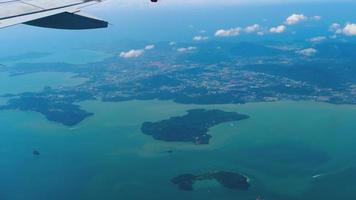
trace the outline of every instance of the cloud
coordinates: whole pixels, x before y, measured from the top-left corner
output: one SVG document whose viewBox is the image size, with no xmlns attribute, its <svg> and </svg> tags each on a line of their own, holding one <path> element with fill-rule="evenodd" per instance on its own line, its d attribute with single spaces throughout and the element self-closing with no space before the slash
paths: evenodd
<svg viewBox="0 0 356 200">
<path fill-rule="evenodd" d="M 343 33 L 348 36 L 356 36 L 356 24 L 352 23 L 348 23 L 342 30 Z"/>
<path fill-rule="evenodd" d="M 248 26 L 244 28 L 239 27 L 227 29 L 221 29 L 216 31 L 215 36 L 218 37 L 230 37 L 237 36 L 244 32 L 245 33 L 256 33 L 259 35 L 264 35 L 264 31 L 263 33 L 262 28 L 259 24 L 255 24 Z"/>
<path fill-rule="evenodd" d="M 121 52 L 119 56 L 123 58 L 136 58 L 141 56 L 144 55 L 145 52 L 151 50 L 155 48 L 155 45 L 147 45 L 145 48 L 141 49 L 133 49 L 125 52 Z"/>
<path fill-rule="evenodd" d="M 332 23 L 334 24 L 330 25 L 329 30 L 338 34 L 342 33 L 341 25 L 338 23 Z"/>
<path fill-rule="evenodd" d="M 255 33 L 260 36 L 262 36 L 269 32 L 272 33 L 280 34 L 285 32 L 286 31 L 288 26 L 293 25 L 309 20 L 318 21 L 322 19 L 322 16 L 317 15 L 310 17 L 308 17 L 303 14 L 292 14 L 285 19 L 284 24 L 275 27 L 271 27 L 269 30 L 265 27 L 262 26 L 258 24 L 254 24 L 246 27 L 244 28 L 239 27 L 227 29 L 221 29 L 216 31 L 215 34 L 216 37 L 231 37 L 240 35 L 242 33 Z M 318 39 L 320 40 L 321 38 L 314 38 L 314 42 Z M 195 38 L 198 40 L 201 38 Z M 294 35 L 295 33 L 292 32 Z"/>
<path fill-rule="evenodd" d="M 125 58 L 135 58 L 139 57 L 143 55 L 145 51 L 141 49 L 136 50 L 132 49 L 132 50 L 126 52 L 122 52 L 120 53 L 120 57 Z"/>
<path fill-rule="evenodd" d="M 322 18 L 322 16 L 314 16 L 310 18 L 315 21 L 320 21 Z"/>
<path fill-rule="evenodd" d="M 282 33 L 286 31 L 286 26 L 282 25 L 279 26 L 270 28 L 270 32 L 273 33 Z"/>
<path fill-rule="evenodd" d="M 318 36 L 316 37 L 310 38 L 309 41 L 312 42 L 316 42 L 317 43 L 323 41 L 327 39 L 325 36 Z"/>
<path fill-rule="evenodd" d="M 193 46 L 189 47 L 178 48 L 177 51 L 182 53 L 189 52 L 197 50 L 197 48 L 195 47 L 191 47 Z"/>
<path fill-rule="evenodd" d="M 303 21 L 305 21 L 309 18 L 302 14 L 292 14 L 292 15 L 288 17 L 285 21 L 285 24 L 288 25 L 292 25 L 297 24 Z"/>
<path fill-rule="evenodd" d="M 259 31 L 261 28 L 262 27 L 258 24 L 253 24 L 255 25 L 247 26 L 248 27 L 244 28 L 244 32 L 249 33 L 253 33 Z"/>
<path fill-rule="evenodd" d="M 354 23 L 348 23 L 343 27 L 338 23 L 332 23 L 334 24 L 330 25 L 329 30 L 335 33 L 336 34 L 343 34 L 347 36 L 356 36 L 356 24 Z"/>
<path fill-rule="evenodd" d="M 217 30 L 215 34 L 216 37 L 227 37 L 238 36 L 240 33 L 242 29 L 239 27 L 235 28 L 233 28 L 225 30 L 223 29 Z"/>
<path fill-rule="evenodd" d="M 176 44 L 177 43 L 173 41 L 168 44 L 171 46 L 175 46 Z"/>
<path fill-rule="evenodd" d="M 209 39 L 209 37 L 205 36 L 196 36 L 192 39 L 195 41 L 204 41 Z"/>
<path fill-rule="evenodd" d="M 304 56 L 312 56 L 316 54 L 317 52 L 317 50 L 313 48 L 306 48 L 308 49 L 304 49 L 297 51 L 296 52 L 296 53 Z"/>
<path fill-rule="evenodd" d="M 155 45 L 147 45 L 145 48 L 145 50 L 151 50 L 155 48 Z"/>
</svg>

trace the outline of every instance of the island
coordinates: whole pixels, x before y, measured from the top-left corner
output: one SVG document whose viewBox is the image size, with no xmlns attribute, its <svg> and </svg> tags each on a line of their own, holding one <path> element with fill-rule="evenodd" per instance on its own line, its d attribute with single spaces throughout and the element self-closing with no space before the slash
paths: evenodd
<svg viewBox="0 0 356 200">
<path fill-rule="evenodd" d="M 238 173 L 225 171 L 215 171 L 217 172 L 213 172 L 205 173 L 200 175 L 186 174 L 181 175 L 173 178 L 171 181 L 173 184 L 178 185 L 179 189 L 186 191 L 192 191 L 194 188 L 194 184 L 198 181 L 216 180 L 218 182 L 224 187 L 230 189 L 245 191 L 249 189 L 250 185 L 248 177 L 245 176 Z"/>
<path fill-rule="evenodd" d="M 142 124 L 141 130 L 144 134 L 151 135 L 154 139 L 159 140 L 170 142 L 192 142 L 196 144 L 208 144 L 212 136 L 208 134 L 208 130 L 212 127 L 221 123 L 242 120 L 250 118 L 248 115 L 245 115 L 234 112 L 227 112 L 215 109 L 211 110 L 201 109 L 191 109 L 193 110 L 188 110 L 186 115 L 182 116 L 172 117 L 170 119 L 164 120 L 157 122 L 146 122 Z"/>
</svg>

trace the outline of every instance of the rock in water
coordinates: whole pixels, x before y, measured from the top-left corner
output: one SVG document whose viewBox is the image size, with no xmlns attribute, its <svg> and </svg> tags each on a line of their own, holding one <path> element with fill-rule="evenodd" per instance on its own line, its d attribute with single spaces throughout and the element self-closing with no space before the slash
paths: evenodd
<svg viewBox="0 0 356 200">
<path fill-rule="evenodd" d="M 33 150 L 32 154 L 35 156 L 39 156 L 40 154 L 40 152 L 36 150 Z"/>
</svg>

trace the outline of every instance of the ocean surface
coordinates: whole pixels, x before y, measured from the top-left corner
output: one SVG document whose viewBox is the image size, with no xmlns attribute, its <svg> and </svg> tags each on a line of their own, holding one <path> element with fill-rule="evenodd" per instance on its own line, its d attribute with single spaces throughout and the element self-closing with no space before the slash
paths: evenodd
<svg viewBox="0 0 356 200">
<path fill-rule="evenodd" d="M 69 73 L 47 72 L 41 72 L 29 74 L 28 75 L 12 76 L 8 73 L 4 72 L 0 72 L 0 95 L 11 94 L 17 94 L 25 92 L 37 92 L 41 91 L 45 87 L 50 87 L 54 88 L 61 87 L 68 87 L 77 85 L 85 82 L 87 80 L 84 78 L 75 78 L 75 74 Z"/>
<path fill-rule="evenodd" d="M 355 196 L 356 179 L 356 148 L 354 144 L 356 138 L 355 125 L 356 106 L 338 105 L 310 102 L 293 102 L 253 103 L 242 105 L 214 105 L 208 106 L 179 104 L 169 101 L 131 101 L 116 103 L 105 103 L 97 101 L 81 102 L 83 108 L 96 114 L 75 127 L 69 128 L 46 120 L 44 116 L 34 112 L 0 111 L 0 153 L 2 158 L 0 162 L 0 200 L 74 199 L 206 199 L 256 199 L 259 195 L 265 199 L 283 200 L 292 199 L 344 199 Z M 248 120 L 218 125 L 209 131 L 214 136 L 209 145 L 198 146 L 187 143 L 167 143 L 154 140 L 140 131 L 141 124 L 146 121 L 156 121 L 183 114 L 190 108 L 214 108 L 251 115 Z M 172 177 L 185 173 L 203 173 L 217 170 L 228 170 L 242 173 L 250 178 L 252 187 L 248 192 L 228 190 L 213 182 L 197 184 L 194 192 L 181 191 L 169 181 Z M 57 79 L 52 83 L 52 87 L 58 87 L 62 84 L 68 84 L 68 77 L 59 74 Z M 38 75 L 23 75 L 14 78 L 26 80 Z M 34 84 L 32 90 L 39 89 L 50 82 L 43 82 L 44 85 Z M 42 155 L 32 156 L 32 150 L 38 150 Z M 166 153 L 171 149 L 173 153 Z"/>
</svg>

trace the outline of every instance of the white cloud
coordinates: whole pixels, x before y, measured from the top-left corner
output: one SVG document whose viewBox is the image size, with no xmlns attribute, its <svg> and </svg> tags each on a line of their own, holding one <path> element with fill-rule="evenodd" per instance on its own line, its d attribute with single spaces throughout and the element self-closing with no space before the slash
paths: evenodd
<svg viewBox="0 0 356 200">
<path fill-rule="evenodd" d="M 298 24 L 299 23 L 303 21 L 305 21 L 309 18 L 302 14 L 292 14 L 292 15 L 288 17 L 285 21 L 285 24 L 290 25 Z"/>
<path fill-rule="evenodd" d="M 218 37 L 231 37 L 240 35 L 242 33 L 255 33 L 259 35 L 264 35 L 264 33 L 262 29 L 262 26 L 258 24 L 254 24 L 249 26 L 248 26 L 244 28 L 239 27 L 228 29 L 221 29 L 216 31 L 215 36 Z"/>
<path fill-rule="evenodd" d="M 222 29 L 216 31 L 215 36 L 218 37 L 227 37 L 238 36 L 240 33 L 242 29 L 239 27 L 235 28 L 229 29 L 226 30 Z"/>
<path fill-rule="evenodd" d="M 168 44 L 171 46 L 175 46 L 176 44 L 176 42 L 173 42 L 173 41 Z"/>
<path fill-rule="evenodd" d="M 182 53 L 186 52 L 189 52 L 197 50 L 197 48 L 195 47 L 191 47 L 193 46 L 189 47 L 178 48 L 177 51 Z"/>
<path fill-rule="evenodd" d="M 312 42 L 317 42 L 315 43 L 321 42 L 327 39 L 325 36 L 318 36 L 316 37 L 310 38 L 309 41 Z"/>
<path fill-rule="evenodd" d="M 151 50 L 155 48 L 155 45 L 147 45 L 145 48 L 141 49 L 134 49 L 124 52 L 126 51 L 121 52 L 119 55 L 120 57 L 125 58 L 136 58 L 141 56 L 147 51 Z"/>
<path fill-rule="evenodd" d="M 125 58 L 136 58 L 142 56 L 144 54 L 144 50 L 140 49 L 137 50 L 133 49 L 131 50 L 126 52 L 122 52 L 120 53 L 120 57 Z"/>
<path fill-rule="evenodd" d="M 286 26 L 282 25 L 279 26 L 270 28 L 270 32 L 273 33 L 282 33 L 286 31 Z"/>
<path fill-rule="evenodd" d="M 249 33 L 253 33 L 259 31 L 261 28 L 262 27 L 258 24 L 253 24 L 255 25 L 247 26 L 248 27 L 244 28 L 244 32 Z"/>
<path fill-rule="evenodd" d="M 356 36 L 356 24 L 354 23 L 348 23 L 343 27 L 338 23 L 332 23 L 334 24 L 330 25 L 329 29 L 330 31 L 335 33 L 336 34 L 343 34 L 347 36 Z"/>
<path fill-rule="evenodd" d="M 352 23 L 348 23 L 342 30 L 343 33 L 348 36 L 356 36 L 356 24 Z"/>
<path fill-rule="evenodd" d="M 334 24 L 330 25 L 329 29 L 331 32 L 335 32 L 335 34 L 342 34 L 343 31 L 340 24 L 338 23 L 332 23 Z"/>
<path fill-rule="evenodd" d="M 341 28 L 341 25 L 338 23 L 332 23 L 334 24 L 330 25 L 329 30 L 331 31 L 335 31 Z"/>
<path fill-rule="evenodd" d="M 322 18 L 322 16 L 314 16 L 310 18 L 315 21 L 320 21 Z"/>
<path fill-rule="evenodd" d="M 155 45 L 147 45 L 145 48 L 145 50 L 151 50 L 155 48 Z"/>
<path fill-rule="evenodd" d="M 205 36 L 196 36 L 192 39 L 195 41 L 204 41 L 209 39 L 209 37 Z"/>
<path fill-rule="evenodd" d="M 316 54 L 317 52 L 317 50 L 313 48 L 306 48 L 308 49 L 304 49 L 297 51 L 296 52 L 296 53 L 304 56 L 312 56 Z"/>
</svg>

